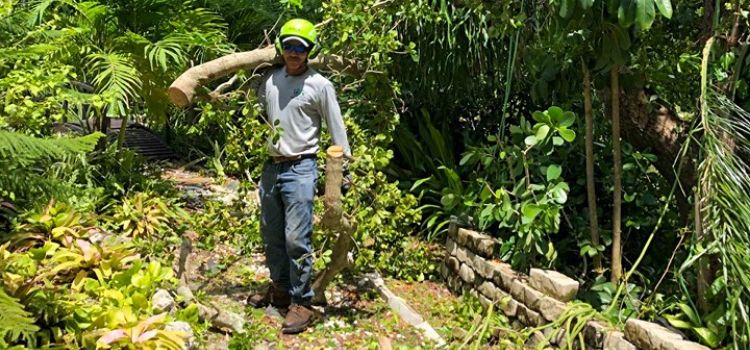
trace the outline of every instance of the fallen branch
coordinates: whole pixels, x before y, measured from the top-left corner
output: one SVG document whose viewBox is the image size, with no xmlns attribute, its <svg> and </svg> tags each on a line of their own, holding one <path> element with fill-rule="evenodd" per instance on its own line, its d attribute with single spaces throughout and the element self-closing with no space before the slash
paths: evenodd
<svg viewBox="0 0 750 350">
<path fill-rule="evenodd" d="M 245 321 L 243 317 L 234 313 L 212 306 L 206 306 L 197 301 L 189 285 L 187 265 L 188 259 L 192 251 L 192 241 L 187 237 L 183 237 L 182 243 L 180 249 L 177 276 L 178 274 L 179 283 L 176 291 L 177 295 L 181 296 L 185 303 L 195 303 L 198 309 L 199 319 L 208 321 L 215 327 L 231 331 L 239 334 L 244 332 Z"/>
<path fill-rule="evenodd" d="M 386 301 L 390 308 L 400 316 L 402 320 L 421 331 L 425 337 L 436 343 L 437 347 L 441 347 L 446 345 L 445 341 L 435 330 L 431 325 L 427 322 L 402 299 L 393 293 L 385 284 L 382 278 L 376 273 L 370 273 L 365 278 L 366 282 L 376 289 L 383 299 Z"/>
<path fill-rule="evenodd" d="M 328 285 L 338 273 L 349 265 L 348 254 L 352 247 L 353 243 L 352 235 L 354 231 L 354 226 L 343 214 L 341 199 L 341 187 L 343 179 L 343 164 L 344 156 L 343 147 L 334 145 L 328 148 L 326 164 L 326 179 L 324 201 L 325 211 L 321 221 L 323 226 L 334 232 L 339 233 L 333 249 L 331 261 L 313 283 L 314 297 L 313 303 L 326 304 L 325 290 Z"/>
<path fill-rule="evenodd" d="M 227 81 L 221 84 L 209 94 L 211 100 L 215 100 L 219 98 L 219 96 L 223 93 L 235 83 L 239 77 L 236 73 Z"/>
<path fill-rule="evenodd" d="M 168 95 L 171 102 L 180 107 L 185 107 L 193 103 L 197 88 L 220 78 L 237 72 L 242 69 L 251 70 L 263 64 L 274 65 L 282 65 L 281 58 L 277 56 L 275 46 L 267 46 L 267 47 L 250 51 L 230 54 L 190 68 L 176 79 L 168 89 Z M 318 56 L 309 62 L 310 66 L 317 69 L 321 68 L 333 70 L 343 74 L 362 75 L 363 69 L 356 61 L 348 60 L 336 55 Z"/>
</svg>

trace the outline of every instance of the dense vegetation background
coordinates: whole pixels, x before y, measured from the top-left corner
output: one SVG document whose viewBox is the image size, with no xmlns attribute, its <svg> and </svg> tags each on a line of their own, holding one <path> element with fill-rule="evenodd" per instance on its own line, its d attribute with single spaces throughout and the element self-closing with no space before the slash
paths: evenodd
<svg viewBox="0 0 750 350">
<path fill-rule="evenodd" d="M 157 287 L 173 283 L 170 253 L 185 231 L 196 231 L 204 248 L 228 240 L 250 253 L 259 244 L 257 212 L 240 202 L 231 207 L 209 205 L 189 215 L 181 208 L 186 202 L 159 174 L 160 170 L 123 147 L 123 135 L 60 136 L 55 126 L 62 122 L 78 123 L 88 132 L 102 131 L 108 119 L 134 120 L 156 130 L 182 157 L 220 177 L 240 177 L 243 191 L 251 192 L 256 186 L 269 129 L 260 118 L 253 87 L 260 72 L 239 72 L 232 87 L 218 97 L 181 110 L 169 104 L 165 89 L 187 68 L 229 53 L 265 47 L 283 21 L 300 15 L 318 23 L 325 52 L 360 61 L 366 72 L 358 77 L 326 71 L 338 90 L 356 160 L 351 164 L 355 185 L 345 199 L 346 211 L 357 224 L 354 272 L 375 270 L 400 279 L 436 279 L 437 260 L 450 218 L 493 235 L 504 243 L 496 256 L 520 269 L 548 266 L 579 277 L 585 288 L 581 297 L 615 322 L 634 316 L 664 321 L 708 346 L 741 349 L 750 347 L 750 253 L 750 182 L 748 178 L 750 107 L 749 2 L 745 0 L 591 0 L 525 1 L 279 0 L 233 1 L 216 0 L 38 1 L 10 0 L 0 3 L 0 228 L 0 303 L 10 312 L 0 314 L 0 345 L 93 347 L 103 334 L 118 329 L 156 330 L 160 335 L 138 345 L 157 347 L 180 341 L 153 319 L 148 299 Z M 321 231 L 315 263 L 321 268 L 330 256 L 331 240 Z M 101 231 L 129 238 L 107 243 L 90 239 Z M 193 321 L 193 311 L 185 309 L 176 318 Z"/>
</svg>

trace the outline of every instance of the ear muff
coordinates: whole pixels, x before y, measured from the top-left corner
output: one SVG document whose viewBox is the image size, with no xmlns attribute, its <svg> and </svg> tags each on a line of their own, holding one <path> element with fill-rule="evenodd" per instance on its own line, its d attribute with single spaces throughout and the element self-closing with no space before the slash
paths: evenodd
<svg viewBox="0 0 750 350">
<path fill-rule="evenodd" d="M 276 49 L 276 51 L 279 56 L 282 55 L 282 45 L 281 40 L 278 36 L 275 41 L 274 45 Z"/>
</svg>

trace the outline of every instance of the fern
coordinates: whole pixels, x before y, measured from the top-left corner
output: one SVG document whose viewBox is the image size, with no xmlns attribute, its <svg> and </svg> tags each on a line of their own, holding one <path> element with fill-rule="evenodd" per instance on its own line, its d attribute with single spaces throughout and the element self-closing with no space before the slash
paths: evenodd
<svg viewBox="0 0 750 350">
<path fill-rule="evenodd" d="M 17 300 L 7 295 L 2 287 L 0 287 L 0 310 L 4 310 L 0 314 L 0 344 L 4 349 L 8 344 L 5 343 L 6 340 L 12 343 L 19 341 L 23 337 L 26 341 L 31 341 L 33 334 L 39 331 L 39 327 L 34 324 L 34 320 L 31 316 Z"/>
<path fill-rule="evenodd" d="M 103 135 L 97 132 L 83 137 L 71 138 L 41 139 L 14 132 L 0 131 L 0 161 L 5 160 L 17 163 L 23 166 L 28 165 L 36 161 L 43 159 L 58 159 L 67 154 L 74 153 L 90 152 L 95 146 L 97 142 Z"/>
</svg>

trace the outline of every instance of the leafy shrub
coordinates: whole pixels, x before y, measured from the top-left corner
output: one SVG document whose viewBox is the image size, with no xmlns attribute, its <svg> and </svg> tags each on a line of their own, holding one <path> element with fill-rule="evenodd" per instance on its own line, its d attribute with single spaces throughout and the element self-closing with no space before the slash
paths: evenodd
<svg viewBox="0 0 750 350">
<path fill-rule="evenodd" d="M 121 205 L 117 206 L 112 209 L 112 215 L 110 223 L 117 229 L 127 236 L 137 238 L 156 238 L 160 236 L 164 236 L 165 231 L 169 231 L 177 225 L 176 219 L 180 218 L 184 218 L 186 215 L 176 204 L 173 200 L 165 200 L 157 194 L 152 192 L 139 192 L 123 199 Z"/>
<path fill-rule="evenodd" d="M 443 171 L 452 172 L 453 186 L 443 188 L 441 201 L 445 211 L 457 211 L 463 214 L 463 221 L 474 223 L 478 229 L 494 233 L 502 242 L 499 253 L 501 258 L 520 268 L 542 262 L 548 264 L 555 260 L 557 253 L 549 237 L 560 229 L 561 211 L 568 198 L 569 186 L 561 176 L 564 164 L 558 164 L 554 157 L 563 149 L 565 144 L 573 142 L 576 135 L 570 127 L 575 123 L 575 115 L 554 106 L 547 110 L 533 113 L 534 125 L 522 118 L 521 123 L 510 127 L 511 134 L 509 140 L 502 140 L 494 134 L 488 137 L 489 145 L 471 147 L 463 156 L 459 164 L 468 168 L 464 173 L 473 175 L 460 184 L 458 180 L 458 175 L 448 168 Z"/>
<path fill-rule="evenodd" d="M 120 330 L 130 335 L 137 334 L 144 337 L 135 337 L 133 346 L 144 349 L 155 344 L 179 344 L 184 335 L 161 331 L 164 318 L 149 319 L 152 315 L 150 298 L 157 288 L 176 284 L 172 269 L 155 261 L 143 261 L 130 240 L 111 235 L 94 226 L 95 218 L 77 213 L 64 205 L 56 204 L 48 207 L 42 212 L 23 215 L 23 221 L 4 237 L 5 243 L 0 246 L 0 285 L 8 295 L 20 301 L 35 321 L 38 332 L 23 341 L 28 345 L 58 345 L 67 348 L 96 348 L 98 340 L 106 334 Z"/>
</svg>

